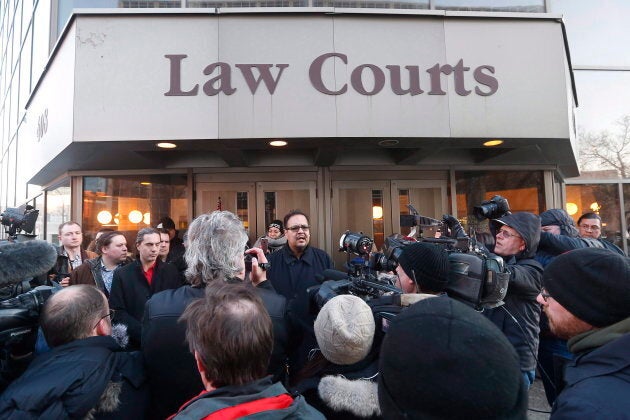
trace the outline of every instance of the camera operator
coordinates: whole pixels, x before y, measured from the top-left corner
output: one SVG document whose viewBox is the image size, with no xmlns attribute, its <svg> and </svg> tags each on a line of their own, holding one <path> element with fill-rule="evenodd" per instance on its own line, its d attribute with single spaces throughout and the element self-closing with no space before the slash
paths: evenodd
<svg viewBox="0 0 630 420">
<path fill-rule="evenodd" d="M 60 245 L 56 264 L 49 273 L 49 279 L 57 281 L 61 286 L 65 287 L 69 285 L 70 277 L 70 273 L 88 259 L 92 259 L 99 256 L 95 253 L 81 248 L 83 237 L 82 229 L 80 224 L 74 221 L 68 221 L 61 224 L 58 229 Z"/>
<path fill-rule="evenodd" d="M 72 418 L 143 418 L 147 400 L 142 362 L 139 354 L 125 352 L 112 336 L 111 312 L 106 297 L 97 288 L 89 285 L 75 285 L 60 291 L 49 298 L 44 307 L 40 321 L 45 337 L 53 349 L 35 359 L 24 374 L 10 385 L 0 398 L 0 418 L 45 418 L 49 419 Z"/>
<path fill-rule="evenodd" d="M 536 302 L 536 298 L 542 287 L 542 265 L 534 259 L 540 238 L 541 227 L 539 216 L 526 212 L 506 214 L 498 218 L 490 220 L 490 228 L 495 235 L 496 243 L 493 252 L 504 259 L 509 276 L 509 283 L 504 306 L 484 310 L 484 314 L 501 329 L 508 339 L 516 349 L 520 359 L 521 369 L 526 385 L 530 387 L 535 378 L 536 361 L 535 356 L 538 346 L 540 311 L 540 305 Z M 447 215 L 444 219 L 451 229 L 463 235 L 463 230 L 455 218 Z"/>
<path fill-rule="evenodd" d="M 402 252 L 398 259 L 399 263 L 395 270 L 397 277 L 395 286 L 401 289 L 405 293 L 421 293 L 438 295 L 444 293 L 448 282 L 448 254 L 441 246 L 424 242 L 417 242 L 404 247 Z"/>
</svg>

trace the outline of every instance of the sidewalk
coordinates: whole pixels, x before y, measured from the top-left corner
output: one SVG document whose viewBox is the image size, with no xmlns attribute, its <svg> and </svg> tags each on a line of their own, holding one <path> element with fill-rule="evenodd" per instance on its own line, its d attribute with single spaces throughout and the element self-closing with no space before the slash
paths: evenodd
<svg viewBox="0 0 630 420">
<path fill-rule="evenodd" d="M 538 377 L 532 386 L 529 391 L 529 408 L 534 409 L 540 411 L 550 411 L 551 409 L 547 402 L 542 382 Z M 549 419 L 549 414 L 535 412 L 528 409 L 527 416 L 528 420 L 545 420 Z"/>
</svg>

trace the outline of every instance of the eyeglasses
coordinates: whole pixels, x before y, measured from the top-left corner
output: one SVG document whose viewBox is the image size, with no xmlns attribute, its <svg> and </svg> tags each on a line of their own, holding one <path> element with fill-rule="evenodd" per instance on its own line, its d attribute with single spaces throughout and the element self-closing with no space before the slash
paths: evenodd
<svg viewBox="0 0 630 420">
<path fill-rule="evenodd" d="M 596 225 L 590 225 L 582 224 L 578 226 L 580 227 L 580 228 L 585 230 L 596 231 L 600 230 L 600 226 Z"/>
<path fill-rule="evenodd" d="M 548 302 L 548 298 L 550 298 L 551 297 L 549 293 L 543 288 L 540 293 L 541 296 L 545 302 Z"/>
<path fill-rule="evenodd" d="M 288 227 L 287 229 L 293 232 L 299 232 L 300 229 L 304 231 L 304 232 L 308 232 L 310 228 L 308 225 L 296 225 L 294 226 Z"/>
<path fill-rule="evenodd" d="M 497 237 L 501 236 L 504 238 L 508 239 L 513 237 L 522 238 L 520 235 L 516 234 L 512 234 L 507 231 L 507 230 L 502 229 L 498 231 L 496 235 Z"/>
<path fill-rule="evenodd" d="M 110 309 L 108 313 L 100 318 L 99 319 L 97 323 L 95 324 L 93 328 L 96 328 L 100 322 L 102 320 L 108 317 L 111 317 L 112 320 L 116 310 Z"/>
</svg>

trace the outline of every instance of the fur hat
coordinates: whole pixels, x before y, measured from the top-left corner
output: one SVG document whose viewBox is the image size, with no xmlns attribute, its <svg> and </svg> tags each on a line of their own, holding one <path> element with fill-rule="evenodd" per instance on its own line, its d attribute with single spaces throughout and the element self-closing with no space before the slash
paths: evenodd
<svg viewBox="0 0 630 420">
<path fill-rule="evenodd" d="M 435 419 L 450 418 L 478 419 L 482 418 L 525 419 L 528 401 L 526 387 L 520 370 L 518 354 L 503 333 L 490 321 L 476 311 L 446 296 L 426 298 L 411 306 L 396 317 L 391 323 L 381 348 L 378 385 L 378 395 L 383 417 L 388 419 L 419 418 Z"/>
<path fill-rule="evenodd" d="M 556 257 L 545 269 L 543 275 L 543 283 L 549 294 L 570 312 L 580 319 L 596 327 L 603 327 L 608 326 L 630 317 L 630 260 L 626 257 L 609 250 L 598 248 L 585 248 L 571 251 Z"/>
<path fill-rule="evenodd" d="M 398 261 L 402 268 L 409 277 L 416 280 L 420 288 L 424 292 L 443 292 L 448 282 L 448 256 L 445 250 L 441 246 L 424 242 L 418 242 L 407 246 L 403 250 Z"/>
<path fill-rule="evenodd" d="M 316 339 L 323 356 L 330 362 L 340 365 L 349 365 L 359 362 L 367 356 L 371 349 L 375 331 L 375 324 L 374 317 L 370 308 L 361 298 L 351 295 L 339 295 L 327 302 L 319 312 L 314 325 Z"/>
</svg>

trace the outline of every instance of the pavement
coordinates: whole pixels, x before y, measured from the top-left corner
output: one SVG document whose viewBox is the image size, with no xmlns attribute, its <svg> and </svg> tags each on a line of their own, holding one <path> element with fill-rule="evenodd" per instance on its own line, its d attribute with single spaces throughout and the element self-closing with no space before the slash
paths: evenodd
<svg viewBox="0 0 630 420">
<path fill-rule="evenodd" d="M 529 409 L 527 415 L 528 420 L 546 420 L 550 417 L 549 413 L 551 409 L 547 402 L 542 381 L 537 377 L 529 392 L 529 403 L 528 407 Z M 546 412 L 548 413 L 541 413 Z"/>
</svg>

